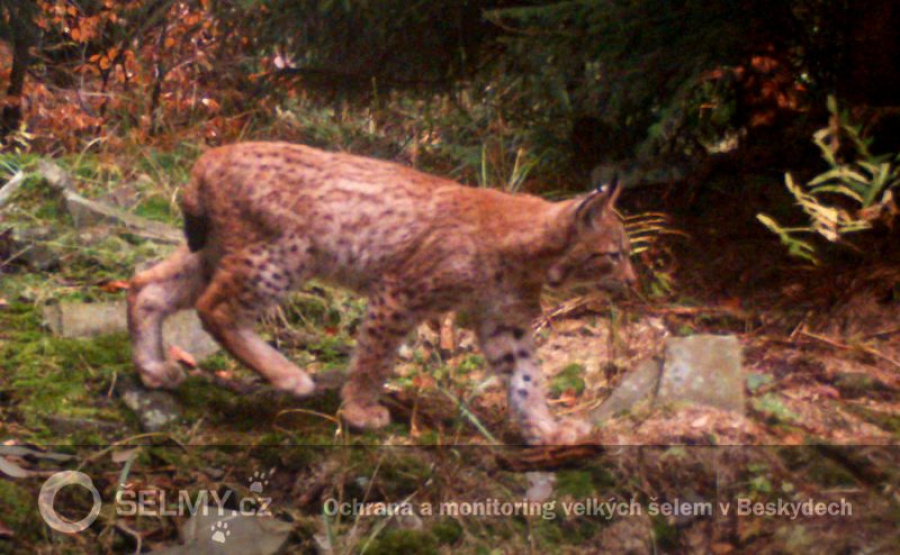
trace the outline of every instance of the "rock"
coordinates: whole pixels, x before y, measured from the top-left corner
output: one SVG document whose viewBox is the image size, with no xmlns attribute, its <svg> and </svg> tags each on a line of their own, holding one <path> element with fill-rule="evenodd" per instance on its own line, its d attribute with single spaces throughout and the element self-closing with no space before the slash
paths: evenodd
<svg viewBox="0 0 900 555">
<path fill-rule="evenodd" d="M 146 239 L 162 243 L 179 244 L 183 241 L 183 235 L 181 231 L 171 226 L 143 218 L 123 211 L 105 203 L 84 198 L 74 190 L 74 180 L 71 175 L 52 162 L 43 159 L 38 165 L 37 171 L 51 187 L 60 193 L 64 208 L 71 216 L 76 227 L 81 228 L 102 224 L 106 224 L 126 227 L 130 233 Z"/>
<path fill-rule="evenodd" d="M 149 390 L 130 377 L 119 379 L 116 386 L 116 390 L 126 406 L 136 414 L 143 430 L 151 433 L 163 430 L 171 424 L 181 419 L 182 414 L 180 406 L 172 394 L 161 390 Z"/>
<path fill-rule="evenodd" d="M 41 272 L 52 270 L 59 265 L 59 254 L 49 247 L 48 244 L 56 234 L 53 230 L 47 227 L 37 227 L 27 229 L 9 230 L 9 235 L 3 247 L 3 258 L 13 257 L 13 261 L 18 261 L 25 264 L 31 270 Z"/>
<path fill-rule="evenodd" d="M 77 244 L 80 246 L 95 246 L 102 245 L 111 239 L 119 241 L 126 244 L 123 240 L 115 236 L 115 232 L 107 225 L 100 225 L 84 228 L 78 231 L 77 236 Z"/>
<path fill-rule="evenodd" d="M 632 187 L 647 184 L 664 183 L 683 180 L 691 169 L 669 161 L 650 160 L 645 158 L 624 161 L 602 164 L 593 168 L 591 172 L 591 183 L 595 186 L 611 182 L 616 177 L 627 187 Z"/>
<path fill-rule="evenodd" d="M 25 173 L 20 170 L 13 175 L 0 189 L 0 208 L 7 204 L 15 192 L 18 191 L 25 182 L 27 177 Z"/>
<path fill-rule="evenodd" d="M 71 175 L 54 163 L 48 160 L 41 160 L 38 164 L 37 171 L 52 188 L 58 191 L 62 191 L 67 189 L 71 189 L 75 186 Z"/>
<path fill-rule="evenodd" d="M 137 205 L 141 198 L 141 192 L 137 183 L 128 183 L 130 184 L 121 185 L 98 198 L 98 201 L 107 205 L 126 210 L 130 209 Z M 142 175 L 137 182 L 150 182 L 152 185 L 152 180 L 147 175 Z"/>
<path fill-rule="evenodd" d="M 201 554 L 220 555 L 273 555 L 280 552 L 287 542 L 293 529 L 291 524 L 271 517 L 252 514 L 243 514 L 236 511 L 225 510 L 220 513 L 217 507 L 212 506 L 206 511 L 200 510 L 186 521 L 181 529 L 183 544 L 152 552 L 158 555 L 197 555 Z"/>
<path fill-rule="evenodd" d="M 627 375 L 606 400 L 591 414 L 591 418 L 595 424 L 599 424 L 620 412 L 631 409 L 637 403 L 646 399 L 651 399 L 655 396 L 659 383 L 662 365 L 661 361 L 651 358 L 642 362 L 637 369 Z"/>
<path fill-rule="evenodd" d="M 131 233 L 140 237 L 157 242 L 172 244 L 180 244 L 184 241 L 183 233 L 177 228 L 128 213 L 103 203 L 87 199 L 70 190 L 64 190 L 62 194 L 65 210 L 71 215 L 75 227 L 82 228 L 103 224 L 123 226 Z"/>
<path fill-rule="evenodd" d="M 164 341 L 169 345 L 176 345 L 191 353 L 198 362 L 216 353 L 220 350 L 219 344 L 204 330 L 201 321 L 194 310 L 177 312 L 165 321 L 163 328 Z"/>
<path fill-rule="evenodd" d="M 81 338 L 92 337 L 103 334 L 120 332 L 127 329 L 125 302 L 97 303 L 86 303 L 64 302 L 59 304 L 45 306 L 43 310 L 43 316 L 46 323 L 55 335 L 66 338 Z"/>
<path fill-rule="evenodd" d="M 710 406 L 745 414 L 744 386 L 745 380 L 741 364 L 741 350 L 737 339 L 731 336 L 696 335 L 684 338 L 670 338 L 666 340 L 664 362 L 656 359 L 647 359 L 640 364 L 637 369 L 628 374 L 601 406 L 591 414 L 591 419 L 598 425 L 621 411 L 630 410 L 636 404 L 644 400 L 652 400 L 656 403 L 682 402 Z"/>
<path fill-rule="evenodd" d="M 697 335 L 688 337 L 666 339 L 665 362 L 659 385 L 657 402 L 686 402 L 710 406 L 745 414 L 745 379 L 742 368 L 740 343 L 734 336 Z"/>
<path fill-rule="evenodd" d="M 65 302 L 44 307 L 43 313 L 45 321 L 55 335 L 67 338 L 85 338 L 107 333 L 123 332 L 127 330 L 126 304 L 122 301 L 117 302 L 89 303 Z M 195 311 L 181 311 L 167 319 L 163 327 L 163 334 L 166 345 L 176 345 L 189 352 L 199 361 L 217 352 L 220 348 L 213 338 L 204 331 Z"/>
</svg>

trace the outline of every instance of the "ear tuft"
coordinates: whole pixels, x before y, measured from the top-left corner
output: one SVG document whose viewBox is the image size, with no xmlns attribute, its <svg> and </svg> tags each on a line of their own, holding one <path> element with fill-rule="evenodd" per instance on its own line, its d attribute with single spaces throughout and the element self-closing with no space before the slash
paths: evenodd
<svg viewBox="0 0 900 555">
<path fill-rule="evenodd" d="M 618 175 L 614 175 L 610 182 L 598 186 L 594 191 L 590 193 L 580 202 L 575 211 L 576 222 L 579 227 L 594 228 L 596 222 L 606 210 L 611 210 L 620 193 L 622 188 L 619 182 Z"/>
<path fill-rule="evenodd" d="M 619 176 L 617 171 L 608 183 L 604 183 L 598 184 L 595 190 L 595 193 L 602 194 L 607 194 L 611 191 L 614 192 L 618 189 L 619 185 Z"/>
</svg>

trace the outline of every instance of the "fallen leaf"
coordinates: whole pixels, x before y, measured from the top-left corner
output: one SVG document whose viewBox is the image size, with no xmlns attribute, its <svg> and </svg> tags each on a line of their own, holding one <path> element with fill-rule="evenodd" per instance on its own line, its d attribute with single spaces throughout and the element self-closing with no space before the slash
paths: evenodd
<svg viewBox="0 0 900 555">
<path fill-rule="evenodd" d="M 722 308 L 733 310 L 741 310 L 741 300 L 738 296 L 724 299 L 719 303 Z"/>
<path fill-rule="evenodd" d="M 568 388 L 563 391 L 559 398 L 555 400 L 555 402 L 567 408 L 571 408 L 577 404 L 578 400 L 577 392 L 575 388 Z"/>
<path fill-rule="evenodd" d="M 840 399 L 841 397 L 840 391 L 834 387 L 824 384 L 820 384 L 812 388 L 812 390 L 814 397 L 818 397 L 832 399 Z"/>
<path fill-rule="evenodd" d="M 143 449 L 139 446 L 133 448 L 117 451 L 113 451 L 111 455 L 111 460 L 115 463 L 119 464 L 124 463 L 133 458 Z"/>
<path fill-rule="evenodd" d="M 0 445 L 0 456 L 31 457 L 41 460 L 49 460 L 59 462 L 64 462 L 75 458 L 71 455 L 63 454 L 39 450 L 25 446 L 15 444 L 15 440 L 9 440 Z"/>
<path fill-rule="evenodd" d="M 710 415 L 706 414 L 698 418 L 691 423 L 691 428 L 701 428 L 706 427 L 710 419 Z"/>
<path fill-rule="evenodd" d="M 118 292 L 124 290 L 128 290 L 130 286 L 129 282 L 121 280 L 112 280 L 101 284 L 100 287 L 103 291 L 110 293 Z"/>
<path fill-rule="evenodd" d="M 11 529 L 0 520 L 0 538 L 13 538 L 15 535 L 14 531 Z"/>
<path fill-rule="evenodd" d="M 17 464 L 4 457 L 0 457 L 0 472 L 12 478 L 27 478 L 32 476 L 33 472 L 23 468 Z"/>
<path fill-rule="evenodd" d="M 198 365 L 194 357 L 190 353 L 175 345 L 169 347 L 169 355 L 171 359 L 184 365 L 190 368 L 196 368 Z"/>
<path fill-rule="evenodd" d="M 722 542 L 719 542 L 709 545 L 710 551 L 716 555 L 726 555 L 734 551 L 734 546 L 730 544 Z"/>
<path fill-rule="evenodd" d="M 432 388 L 437 384 L 434 378 L 428 375 L 419 374 L 414 376 L 412 380 L 413 385 L 419 389 L 424 390 Z"/>
</svg>

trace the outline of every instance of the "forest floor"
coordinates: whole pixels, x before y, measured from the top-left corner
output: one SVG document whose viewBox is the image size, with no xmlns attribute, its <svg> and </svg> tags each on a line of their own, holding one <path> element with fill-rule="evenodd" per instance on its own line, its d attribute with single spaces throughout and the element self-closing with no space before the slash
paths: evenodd
<svg viewBox="0 0 900 555">
<path fill-rule="evenodd" d="M 805 553 L 810 551 L 892 553 L 900 542 L 900 269 L 895 252 L 836 273 L 826 267 L 805 267 L 784 256 L 780 244 L 755 221 L 756 204 L 715 187 L 685 192 L 675 200 L 663 189 L 644 190 L 625 201 L 625 213 L 666 210 L 674 233 L 637 258 L 656 290 L 626 299 L 549 297 L 536 331 L 557 414 L 581 415 L 601 403 L 638 361 L 659 353 L 665 337 L 705 333 L 734 334 L 743 346 L 748 404 L 745 416 L 697 406 L 637 410 L 620 416 L 597 432 L 596 445 L 560 450 L 515 447 L 521 440 L 505 421 L 505 392 L 489 380 L 469 332 L 453 323 L 421 327 L 404 348 L 386 397 L 394 423 L 378 432 L 356 433 L 341 426 L 334 377 L 345 369 L 365 303 L 346 293 L 311 283 L 260 325 L 267 339 L 331 387 L 303 402 L 275 392 L 222 353 L 201 362 L 174 395 L 184 417 L 161 432 L 147 433 L 116 393 L 118 384 L 134 377 L 125 333 L 82 339 L 55 338 L 43 325 L 42 307 L 64 300 L 103 301 L 124 299 L 121 283 L 141 264 L 158 258 L 170 249 L 111 228 L 77 230 L 45 184 L 31 178 L 0 219 L 0 442 L 32 451 L 0 459 L 0 553 L 127 553 L 176 545 L 187 516 L 152 509 L 167 493 L 170 506 L 181 492 L 217 492 L 234 500 L 251 498 L 260 483 L 276 518 L 288 523 L 288 553 L 597 553 Z M 192 154 L 149 154 L 123 173 L 118 163 L 80 159 L 66 161 L 85 197 L 100 198 L 124 189 L 134 193 L 133 213 L 168 223 L 177 223 L 174 200 Z M 104 501 L 114 500 L 121 481 L 129 492 L 153 492 L 144 515 L 123 514 L 120 504 L 106 502 L 95 523 L 79 535 L 63 535 L 45 526 L 37 507 L 38 493 L 46 477 L 63 467 L 89 474 Z M 481 516 L 424 513 L 422 507 L 448 503 L 518 502 L 540 476 L 525 471 L 554 471 L 555 489 L 537 514 Z M 334 514 L 328 501 L 409 503 L 416 515 Z M 29 259 L 2 252 L 3 232 L 29 230 L 46 256 Z M 780 504 L 810 501 L 844 503 L 851 515 L 792 515 L 776 511 Z M 91 496 L 66 489 L 59 496 L 64 515 L 77 520 L 91 508 Z M 573 503 L 625 501 L 628 514 L 569 514 Z M 712 515 L 677 510 L 684 505 L 713 507 Z M 53 454 L 72 457 L 63 464 Z"/>
</svg>

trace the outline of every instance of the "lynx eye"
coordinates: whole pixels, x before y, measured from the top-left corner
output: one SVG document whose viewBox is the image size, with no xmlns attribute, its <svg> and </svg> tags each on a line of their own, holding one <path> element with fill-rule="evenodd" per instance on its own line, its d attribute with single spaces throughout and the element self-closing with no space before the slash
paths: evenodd
<svg viewBox="0 0 900 555">
<path fill-rule="evenodd" d="M 621 251 L 608 251 L 604 252 L 593 253 L 589 258 L 589 260 L 593 260 L 601 257 L 605 257 L 617 262 L 621 259 Z"/>
</svg>

